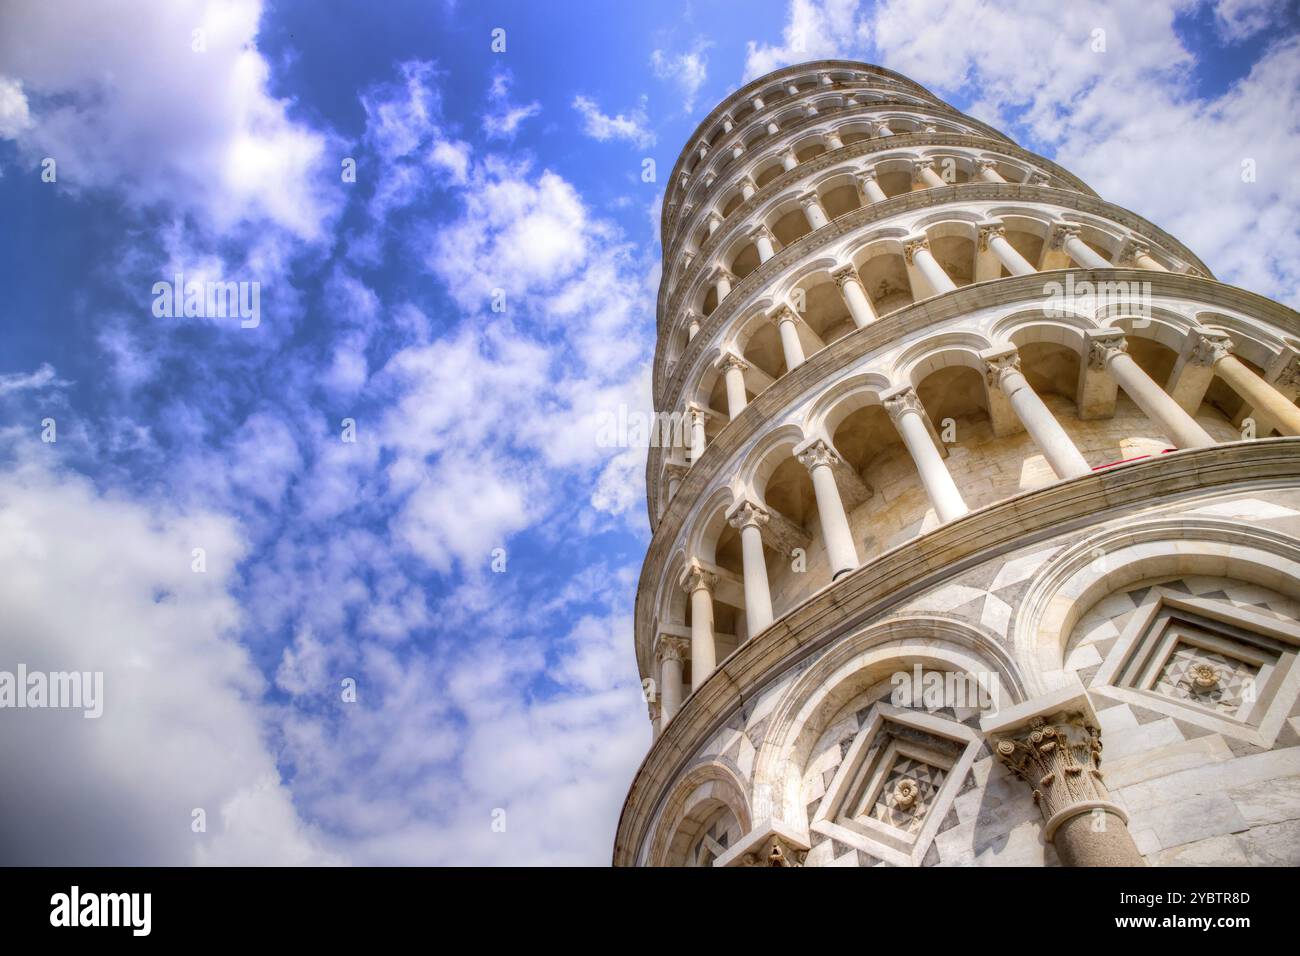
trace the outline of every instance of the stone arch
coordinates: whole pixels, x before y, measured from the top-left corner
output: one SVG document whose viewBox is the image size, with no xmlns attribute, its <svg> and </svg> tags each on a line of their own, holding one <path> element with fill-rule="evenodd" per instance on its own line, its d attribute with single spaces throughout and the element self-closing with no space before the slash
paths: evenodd
<svg viewBox="0 0 1300 956">
<path fill-rule="evenodd" d="M 793 450 L 806 436 L 799 424 L 787 423 L 774 429 L 763 437 L 746 456 L 738 471 L 739 484 L 741 488 L 754 494 L 761 502 L 765 502 L 767 482 L 774 470 L 793 455 Z"/>
<path fill-rule="evenodd" d="M 746 796 L 744 781 L 734 769 L 718 761 L 708 761 L 687 771 L 667 795 L 650 843 L 648 862 L 650 866 L 682 865 L 687 847 L 677 845 L 683 842 L 693 842 L 692 826 L 701 827 L 718 807 L 725 807 L 735 815 L 743 833 L 747 833 L 753 825 L 749 802 Z"/>
<path fill-rule="evenodd" d="M 735 500 L 731 487 L 722 487 L 715 490 L 705 498 L 693 514 L 684 537 L 686 553 L 688 557 L 713 563 L 716 559 L 716 551 L 718 540 L 726 526 L 725 513 Z"/>
<path fill-rule="evenodd" d="M 1169 574 L 1196 574 L 1232 578 L 1266 587 L 1300 600 L 1300 541 L 1290 535 L 1232 520 L 1185 514 L 1126 523 L 1091 534 L 1050 559 L 1034 576 L 1014 620 L 1012 633 L 1016 655 L 1031 695 L 1037 696 L 1063 685 L 1064 649 L 1075 624 L 1097 601 L 1129 584 Z"/>
<path fill-rule="evenodd" d="M 1026 700 L 1024 686 L 1015 662 L 990 634 L 965 622 L 923 615 L 909 615 L 890 618 L 863 628 L 835 643 L 788 687 L 768 718 L 763 743 L 756 755 L 753 774 L 755 802 L 770 804 L 770 816 L 801 830 L 807 826 L 804 806 L 800 805 L 801 774 L 811 748 L 830 721 L 859 693 L 900 669 L 909 670 L 915 663 L 931 668 L 997 676 L 987 682 L 997 709 Z"/>
</svg>

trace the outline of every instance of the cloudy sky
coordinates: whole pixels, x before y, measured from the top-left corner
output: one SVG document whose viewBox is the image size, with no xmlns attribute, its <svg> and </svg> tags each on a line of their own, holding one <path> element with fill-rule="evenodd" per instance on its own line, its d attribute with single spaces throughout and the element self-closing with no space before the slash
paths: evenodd
<svg viewBox="0 0 1300 956">
<path fill-rule="evenodd" d="M 1101 193 L 1177 234 L 1224 280 L 1300 305 L 1300 20 L 1294 0 L 814 2 L 403 2 L 321 4 L 254 0 L 4 0 L 0 15 L 0 669 L 103 671 L 106 695 L 100 720 L 60 710 L 0 710 L 0 863 L 606 864 L 623 795 L 651 737 L 632 655 L 631 604 L 646 539 L 642 450 L 601 447 L 602 416 L 647 406 L 662 181 L 642 181 L 647 157 L 666 178 L 686 137 L 719 99 L 752 77 L 800 60 L 847 55 L 898 70 L 1079 174 Z M 158 314 L 155 286 L 176 277 L 259 284 L 258 320 Z"/>
</svg>

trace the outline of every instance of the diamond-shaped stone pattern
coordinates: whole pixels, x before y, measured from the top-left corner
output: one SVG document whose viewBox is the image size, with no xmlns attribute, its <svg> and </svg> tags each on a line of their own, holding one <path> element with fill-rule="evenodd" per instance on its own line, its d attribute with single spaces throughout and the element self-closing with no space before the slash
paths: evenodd
<svg viewBox="0 0 1300 956">
<path fill-rule="evenodd" d="M 886 776 L 884 784 L 870 813 L 871 817 L 882 823 L 910 833 L 919 830 L 947 775 L 945 770 L 915 758 L 900 755 Z M 903 806 L 899 794 L 899 787 L 905 781 L 913 782 L 917 789 L 915 800 L 908 806 Z"/>
<path fill-rule="evenodd" d="M 729 810 L 725 810 L 710 824 L 692 849 L 690 858 L 696 866 L 711 866 L 716 858 L 722 855 L 740 836 L 740 825 L 734 814 Z"/>
<path fill-rule="evenodd" d="M 1180 643 L 1174 648 L 1153 687 L 1156 692 L 1175 699 L 1188 701 L 1209 707 L 1228 716 L 1235 716 L 1244 701 L 1247 688 L 1253 688 L 1259 668 L 1242 660 L 1227 657 L 1218 653 Z M 1213 688 L 1200 689 L 1193 679 L 1193 668 L 1205 664 L 1213 667 L 1219 677 Z"/>
</svg>

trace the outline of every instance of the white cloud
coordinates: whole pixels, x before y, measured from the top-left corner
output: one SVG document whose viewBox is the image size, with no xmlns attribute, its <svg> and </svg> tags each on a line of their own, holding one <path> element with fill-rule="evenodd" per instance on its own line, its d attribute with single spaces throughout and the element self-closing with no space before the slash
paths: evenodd
<svg viewBox="0 0 1300 956">
<path fill-rule="evenodd" d="M 245 547 L 236 528 L 216 515 L 151 508 L 99 494 L 87 480 L 64 473 L 45 460 L 52 450 L 22 448 L 19 462 L 0 473 L 0 605 L 6 610 L 2 669 L 103 671 L 103 716 L 87 720 L 79 712 L 51 710 L 6 711 L 0 726 L 0 763 L 10 769 L 2 795 L 7 864 L 142 865 L 310 863 L 336 859 L 298 818 L 262 733 L 263 678 L 234 638 L 242 613 L 226 590 Z M 206 548 L 206 574 L 191 571 L 191 550 Z M 192 811 L 206 811 L 207 832 L 191 832 Z"/>
<path fill-rule="evenodd" d="M 626 140 L 641 149 L 656 144 L 656 134 L 648 127 L 649 121 L 645 109 L 645 97 L 638 107 L 625 115 L 621 113 L 612 117 L 604 114 L 594 100 L 579 94 L 573 101 L 573 107 L 583 117 L 583 131 L 589 136 L 601 142 L 612 140 Z"/>
<path fill-rule="evenodd" d="M 0 138 L 15 139 L 30 127 L 31 123 L 28 103 L 20 82 L 0 75 Z"/>
<path fill-rule="evenodd" d="M 489 100 L 490 110 L 482 116 L 482 126 L 489 139 L 512 139 L 523 122 L 541 112 L 541 105 L 537 101 L 521 106 L 513 104 L 510 100 L 509 91 L 513 80 L 509 72 L 501 71 L 494 76 L 489 92 Z"/>
<path fill-rule="evenodd" d="M 652 51 L 651 65 L 657 78 L 675 83 L 683 98 L 683 108 L 688 114 L 694 110 L 698 92 L 707 79 L 707 49 L 713 44 L 700 37 L 687 52 L 673 55 L 659 49 Z"/>
<path fill-rule="evenodd" d="M 1300 216 L 1300 181 L 1290 173 L 1300 165 L 1300 130 L 1279 115 L 1279 104 L 1300 102 L 1300 38 L 1278 40 L 1241 80 L 1215 99 L 1198 96 L 1192 77 L 1196 60 L 1175 31 L 1175 17 L 1189 6 L 1188 0 L 1080 2 L 1058 10 L 1031 2 L 991 7 L 976 0 L 886 2 L 876 11 L 875 34 L 885 64 L 944 94 L 969 89 L 978 99 L 969 110 L 1077 173 L 1105 198 L 1155 221 L 1205 260 L 1220 278 L 1293 303 L 1300 300 L 1300 233 L 1293 226 Z M 954 32 L 945 25 L 954 21 L 980 24 L 979 29 Z M 1094 52 L 1094 30 L 1105 30 L 1105 52 Z M 1243 162 L 1253 161 L 1255 182 L 1243 181 Z"/>
<path fill-rule="evenodd" d="M 269 65 L 254 46 L 262 10 L 261 0 L 187 0 L 163 5 L 137 0 L 110 5 L 80 0 L 56 4 L 5 4 L 0 15 L 0 60 L 10 78 L 3 98 L 8 130 L 30 161 L 49 156 L 58 162 L 58 184 L 73 191 L 114 188 L 136 207 L 166 205 L 198 214 L 206 225 L 224 233 L 247 221 L 271 222 L 303 240 L 322 240 L 339 205 L 337 158 L 330 155 L 331 141 L 323 134 L 290 118 L 291 102 L 274 98 L 268 91 Z M 22 128 L 23 109 L 14 100 L 14 79 L 22 83 L 30 121 Z"/>
<path fill-rule="evenodd" d="M 0 375 L 0 396 L 8 394 L 31 390 L 38 390 L 46 388 L 64 388 L 72 383 L 65 380 L 59 379 L 53 367 L 48 363 L 43 363 L 38 369 L 31 373 L 12 373 Z"/>
<path fill-rule="evenodd" d="M 1236 42 L 1248 39 L 1273 24 L 1286 7 L 1288 0 L 1217 0 L 1214 10 L 1216 25 L 1221 35 L 1230 42 Z"/>
<path fill-rule="evenodd" d="M 793 63 L 854 55 L 869 40 L 869 28 L 866 18 L 859 15 L 858 0 L 791 0 L 787 20 L 782 32 L 782 42 L 776 45 L 762 44 L 752 40 L 748 42 L 744 76 L 747 81 Z M 944 22 L 950 24 L 958 21 L 945 14 Z"/>
</svg>

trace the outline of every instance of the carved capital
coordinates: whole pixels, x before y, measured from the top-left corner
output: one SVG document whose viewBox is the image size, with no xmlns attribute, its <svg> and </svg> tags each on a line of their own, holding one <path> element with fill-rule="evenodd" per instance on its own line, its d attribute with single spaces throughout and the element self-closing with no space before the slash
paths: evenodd
<svg viewBox="0 0 1300 956">
<path fill-rule="evenodd" d="M 1045 186 L 1050 184 L 1050 177 L 1046 174 L 1039 171 L 1035 171 L 1031 175 L 1028 181 L 1031 185 Z"/>
<path fill-rule="evenodd" d="M 990 241 L 994 238 L 1005 238 L 1006 232 L 1005 227 L 1000 224 L 993 224 L 982 226 L 979 231 L 979 249 L 982 251 L 988 250 Z"/>
<path fill-rule="evenodd" d="M 784 322 L 798 323 L 800 319 L 794 309 L 789 306 L 783 306 L 771 315 L 771 319 L 778 327 Z"/>
<path fill-rule="evenodd" d="M 1112 359 L 1117 355 L 1127 351 L 1127 340 L 1121 335 L 1094 338 L 1090 340 L 1089 354 L 1088 359 L 1090 368 L 1097 370 L 1104 370 Z"/>
<path fill-rule="evenodd" d="M 683 638 L 664 634 L 660 636 L 655 649 L 656 660 L 661 664 L 666 661 L 681 662 L 685 659 L 687 647 L 687 641 Z"/>
<path fill-rule="evenodd" d="M 796 459 L 810 471 L 819 466 L 832 466 L 840 462 L 841 458 L 833 448 L 824 440 L 818 439 L 798 454 Z"/>
<path fill-rule="evenodd" d="M 1188 360 L 1195 365 L 1206 367 L 1212 367 L 1218 362 L 1232 353 L 1234 344 L 1226 333 L 1215 331 L 1194 331 L 1195 341 Z"/>
<path fill-rule="evenodd" d="M 904 251 L 906 262 L 910 264 L 913 263 L 915 255 L 920 252 L 929 250 L 929 245 L 928 238 L 923 238 L 908 240 L 904 245 Z"/>
<path fill-rule="evenodd" d="M 1145 242 L 1135 239 L 1130 239 L 1126 245 L 1119 261 L 1124 264 L 1135 263 L 1140 257 L 1146 257 L 1150 255 L 1150 248 Z"/>
<path fill-rule="evenodd" d="M 718 578 L 716 574 L 703 568 L 698 563 L 693 563 L 682 573 L 681 582 L 684 590 L 690 593 L 700 589 L 704 589 L 712 593 L 717 584 Z"/>
<path fill-rule="evenodd" d="M 976 160 L 975 165 L 978 170 L 985 170 L 994 169 L 997 165 L 995 160 L 984 158 Z"/>
<path fill-rule="evenodd" d="M 1101 807 L 1124 815 L 1112 802 L 1100 768 L 1102 747 L 1100 730 L 1084 712 L 1072 710 L 1033 719 L 1028 726 L 997 740 L 993 748 L 996 755 L 1017 777 L 1029 784 L 1046 824 L 1045 839 L 1050 840 L 1058 825 L 1078 813 Z"/>
<path fill-rule="evenodd" d="M 735 283 L 737 280 L 736 276 L 724 266 L 716 266 L 712 273 L 712 278 L 715 283 L 720 279 L 724 279 L 730 283 Z"/>
<path fill-rule="evenodd" d="M 908 387 L 894 395 L 884 399 L 882 404 L 890 417 L 896 425 L 905 413 L 912 412 L 923 414 L 923 406 L 912 387 Z"/>
<path fill-rule="evenodd" d="M 1276 388 L 1289 388 L 1300 385 L 1300 356 L 1285 365 L 1277 375 L 1273 378 L 1272 383 Z"/>
<path fill-rule="evenodd" d="M 1079 238 L 1080 229 L 1076 226 L 1058 226 L 1052 233 L 1050 244 L 1050 248 L 1056 250 L 1062 249 L 1067 241 L 1073 238 Z"/>
<path fill-rule="evenodd" d="M 749 238 L 756 242 L 761 239 L 766 239 L 770 241 L 774 238 L 769 229 L 764 225 L 759 225 L 750 230 L 748 234 Z"/>
<path fill-rule="evenodd" d="M 707 423 L 708 413 L 702 407 L 695 405 L 691 405 L 687 410 L 687 415 L 689 416 L 692 426 L 699 425 L 703 425 Z"/>
<path fill-rule="evenodd" d="M 1021 368 L 1020 355 L 1016 352 L 1008 352 L 1003 354 L 986 358 L 986 378 L 990 389 L 1000 390 L 1006 378 L 1011 375 L 1020 373 Z"/>
<path fill-rule="evenodd" d="M 818 194 L 814 191 L 810 191 L 800 194 L 797 198 L 797 200 L 803 208 L 807 209 L 813 206 L 819 205 L 819 199 Z"/>
<path fill-rule="evenodd" d="M 918 160 L 913 163 L 913 181 L 920 181 L 923 172 L 927 170 L 933 171 L 934 164 L 932 160 Z"/>
<path fill-rule="evenodd" d="M 861 281 L 856 269 L 852 264 L 849 264 L 838 268 L 831 272 L 831 277 L 835 282 L 838 287 L 842 290 L 848 282 L 855 282 L 861 285 Z"/>
<path fill-rule="evenodd" d="M 751 526 L 760 528 L 770 520 L 769 513 L 759 505 L 752 501 L 746 500 L 739 503 L 726 517 L 730 525 L 738 530 Z"/>
<path fill-rule="evenodd" d="M 748 370 L 752 366 L 739 355 L 731 352 L 723 354 L 716 363 L 716 367 L 724 373 L 733 369 L 738 369 L 742 371 Z"/>
</svg>

